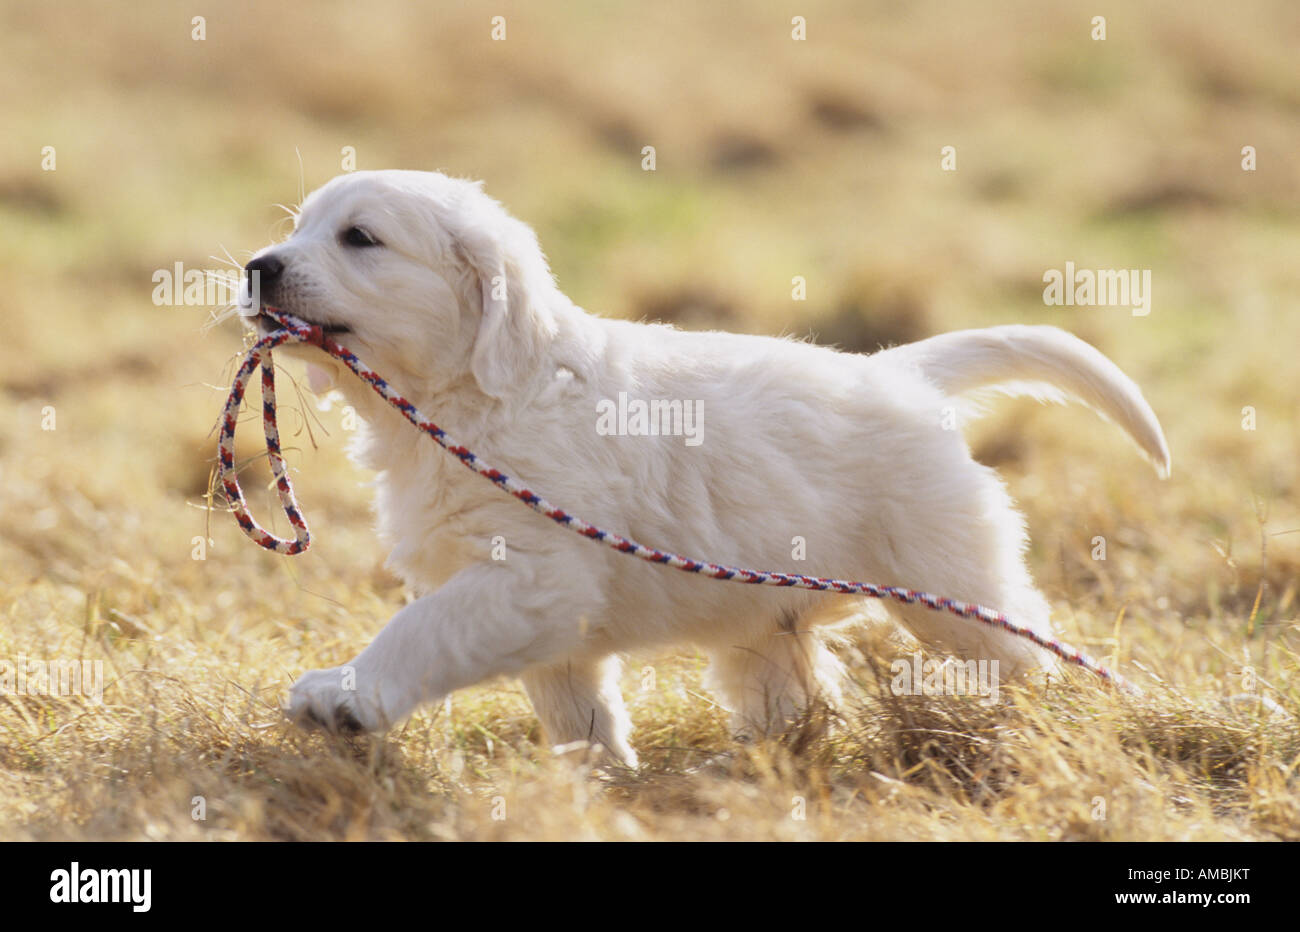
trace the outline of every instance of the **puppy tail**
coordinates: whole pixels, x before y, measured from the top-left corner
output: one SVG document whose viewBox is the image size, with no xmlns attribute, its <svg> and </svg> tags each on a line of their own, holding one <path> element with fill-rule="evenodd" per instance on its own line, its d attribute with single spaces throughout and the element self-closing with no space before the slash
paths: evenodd
<svg viewBox="0 0 1300 932">
<path fill-rule="evenodd" d="M 1171 466 L 1170 454 L 1160 424 L 1136 384 L 1100 351 L 1071 334 L 1051 326 L 1008 325 L 976 330 L 957 331 L 884 351 L 886 355 L 917 366 L 925 377 L 952 396 L 987 387 L 1010 395 L 1029 395 L 1043 400 L 1060 401 L 1065 395 L 1084 403 L 1125 430 L 1146 455 L 1162 478 L 1168 478 Z"/>
</svg>

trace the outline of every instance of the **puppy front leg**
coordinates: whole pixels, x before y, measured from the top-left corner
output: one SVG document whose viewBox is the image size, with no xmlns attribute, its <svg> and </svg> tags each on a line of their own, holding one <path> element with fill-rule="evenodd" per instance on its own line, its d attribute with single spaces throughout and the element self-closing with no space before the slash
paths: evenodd
<svg viewBox="0 0 1300 932">
<path fill-rule="evenodd" d="M 549 742 L 564 745 L 578 741 L 587 741 L 602 747 L 606 755 L 626 767 L 637 768 L 638 758 L 628 739 L 632 725 L 619 688 L 620 660 L 615 656 L 598 657 L 572 656 L 557 665 L 530 668 L 520 677 Z"/>
<path fill-rule="evenodd" d="M 288 713 L 294 720 L 340 730 L 383 731 L 405 718 L 420 704 L 441 699 L 454 690 L 555 659 L 577 648 L 584 637 L 581 619 L 596 617 L 590 594 L 597 588 L 566 587 L 544 593 L 526 583 L 533 573 L 497 564 L 471 566 L 452 577 L 444 586 L 400 609 L 360 656 L 339 667 L 307 672 L 291 686 Z"/>
</svg>

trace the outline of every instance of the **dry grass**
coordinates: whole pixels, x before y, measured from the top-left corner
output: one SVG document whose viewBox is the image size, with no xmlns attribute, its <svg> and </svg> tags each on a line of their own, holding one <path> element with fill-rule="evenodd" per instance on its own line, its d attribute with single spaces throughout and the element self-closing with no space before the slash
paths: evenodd
<svg viewBox="0 0 1300 932">
<path fill-rule="evenodd" d="M 319 7 L 311 17 L 248 3 L 210 14 L 203 44 L 171 5 L 140 3 L 110 17 L 99 4 L 5 5 L 0 30 L 10 145 L 0 155 L 0 315 L 0 658 L 102 658 L 108 678 L 102 707 L 76 699 L 0 696 L 0 836 L 9 838 L 810 839 L 1300 839 L 1297 454 L 1299 236 L 1289 221 L 1300 204 L 1294 5 L 1145 3 L 1112 18 L 1106 43 L 1088 41 L 1089 8 L 1012 2 L 980 15 L 932 5 L 806 3 L 810 41 L 790 42 L 787 16 L 678 5 L 467 5 L 433 13 L 379 0 Z M 348 659 L 405 597 L 370 533 L 365 476 L 345 461 L 339 409 L 287 440 L 317 544 L 292 562 L 261 553 L 203 504 L 213 453 L 212 425 L 239 341 L 233 330 L 199 331 L 208 309 L 154 307 L 150 275 L 179 261 L 203 269 L 226 247 L 239 259 L 284 229 L 272 204 L 297 198 L 299 148 L 309 188 L 335 173 L 343 145 L 356 146 L 360 165 L 440 168 L 477 177 L 541 233 L 566 292 L 593 311 L 766 332 L 817 333 L 855 349 L 964 326 L 1016 321 L 1059 323 L 1102 347 L 1142 384 L 1170 434 L 1175 478 L 1158 483 L 1114 431 L 1085 412 L 1006 404 L 971 434 L 979 457 L 999 467 L 1030 518 L 1033 566 L 1067 639 L 1115 662 L 1149 688 L 1144 700 L 1117 699 L 1083 676 L 988 707 L 960 697 L 895 697 L 887 688 L 889 661 L 913 647 L 879 623 L 855 628 L 842 650 L 856 683 L 850 705 L 780 741 L 738 747 L 700 685 L 703 660 L 689 652 L 633 660 L 625 682 L 646 767 L 636 774 L 589 775 L 582 761 L 549 753 L 515 682 L 468 689 L 383 739 L 338 740 L 284 728 L 276 704 L 296 673 Z M 1044 308 L 1039 277 L 1069 259 L 1081 267 L 1152 268 L 1155 310 L 1145 319 L 1111 308 Z M 487 20 L 500 12 L 510 23 L 507 43 L 487 42 Z M 1236 701 L 1252 682 L 1284 711 Z M 940 146 L 958 146 L 958 172 L 937 171 Z M 1240 172 L 1240 149 L 1258 146 L 1259 171 Z M 644 144 L 658 147 L 659 171 L 638 170 Z M 809 279 L 808 302 L 789 301 L 794 274 Z M 57 147 L 57 172 L 38 170 L 43 145 Z M 193 537 L 211 537 L 205 561 L 192 559 Z M 1107 538 L 1108 560 L 1090 559 L 1097 535 Z M 1257 410 L 1258 429 L 1241 430 L 1244 406 Z M 44 407 L 54 406 L 57 429 L 41 430 Z"/>
</svg>

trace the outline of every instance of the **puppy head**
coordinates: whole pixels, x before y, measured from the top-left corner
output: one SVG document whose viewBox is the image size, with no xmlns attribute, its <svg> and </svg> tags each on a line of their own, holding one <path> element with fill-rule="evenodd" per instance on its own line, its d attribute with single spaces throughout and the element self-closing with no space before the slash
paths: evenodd
<svg viewBox="0 0 1300 932">
<path fill-rule="evenodd" d="M 408 391 L 435 391 L 468 380 L 489 396 L 504 398 L 536 369 L 540 354 L 555 327 L 548 305 L 555 286 L 534 234 L 473 183 L 424 171 L 354 172 L 335 178 L 305 199 L 290 238 L 259 253 L 248 263 L 241 314 L 256 319 L 262 333 L 273 327 L 260 309 L 271 305 L 320 326 L 376 370 Z M 337 376 L 339 366 L 314 349 L 301 350 L 311 365 Z M 318 390 L 333 382 L 313 375 L 313 389 Z"/>
</svg>

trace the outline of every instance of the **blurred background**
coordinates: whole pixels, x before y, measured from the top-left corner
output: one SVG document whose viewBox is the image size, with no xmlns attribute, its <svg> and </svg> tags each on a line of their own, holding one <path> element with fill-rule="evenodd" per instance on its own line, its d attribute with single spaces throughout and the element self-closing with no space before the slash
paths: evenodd
<svg viewBox="0 0 1300 932">
<path fill-rule="evenodd" d="M 131 773 L 140 753 L 128 723 L 158 696 L 129 692 L 127 671 L 146 669 L 185 685 L 168 694 L 171 739 L 213 726 L 211 708 L 273 700 L 298 671 L 347 659 L 404 598 L 371 531 L 366 474 L 347 463 L 341 410 L 283 392 L 282 431 L 315 540 L 311 553 L 288 562 L 246 543 L 227 514 L 205 510 L 218 415 L 243 338 L 235 321 L 204 329 L 217 306 L 155 305 L 157 271 L 230 268 L 290 230 L 284 209 L 346 167 L 434 169 L 476 179 L 537 231 L 563 290 L 593 314 L 811 338 L 860 352 L 953 329 L 1014 322 L 1058 324 L 1101 348 L 1141 385 L 1170 437 L 1174 478 L 1161 484 L 1117 432 L 1085 411 L 1007 402 L 970 434 L 978 458 L 1000 469 L 1030 518 L 1033 567 L 1069 641 L 1178 679 L 1237 676 L 1246 665 L 1275 681 L 1294 668 L 1300 521 L 1296 490 L 1300 256 L 1300 7 L 1291 2 L 993 3 L 803 1 L 797 5 L 588 2 L 343 3 L 24 3 L 0 1 L 0 278 L 0 655 L 103 655 L 122 682 L 112 712 L 94 719 L 103 773 Z M 0 703 L 8 750 L 0 811 L 38 835 L 60 834 L 55 810 L 102 836 L 145 834 L 156 815 L 105 815 L 90 804 L 112 783 L 70 776 L 89 735 L 28 747 L 81 713 L 61 704 Z M 1151 269 L 1151 314 L 1137 318 L 1121 307 L 1046 307 L 1042 275 L 1067 263 L 1089 269 Z M 723 733 L 721 714 L 705 706 L 692 734 L 674 732 L 686 712 L 633 701 L 639 743 L 711 741 Z M 475 692 L 500 740 L 539 740 L 516 685 Z M 688 652 L 659 662 L 694 704 L 701 662 Z M 247 472 L 255 514 L 274 516 L 260 464 Z M 471 727 L 462 752 L 493 755 Z M 1107 561 L 1092 559 L 1096 535 L 1108 540 Z M 792 39 L 792 16 L 805 17 L 806 40 Z M 655 147 L 656 171 L 643 171 L 643 146 Z M 941 170 L 945 146 L 955 147 L 956 171 Z M 1243 171 L 1243 146 L 1256 149 L 1256 170 Z M 793 277 L 806 279 L 806 300 L 792 300 Z M 1106 15 L 1104 42 L 1093 39 L 1095 15 Z M 504 17 L 505 40 L 492 40 L 494 16 Z M 239 451 L 258 450 L 251 424 Z"/>
</svg>

